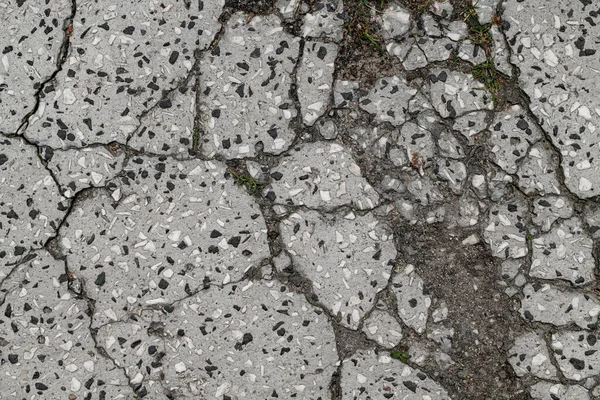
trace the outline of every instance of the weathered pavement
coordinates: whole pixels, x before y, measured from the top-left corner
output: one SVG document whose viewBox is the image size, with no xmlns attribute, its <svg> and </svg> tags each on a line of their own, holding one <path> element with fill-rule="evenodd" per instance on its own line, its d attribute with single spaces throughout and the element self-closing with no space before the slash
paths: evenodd
<svg viewBox="0 0 600 400">
<path fill-rule="evenodd" d="M 0 0 L 0 395 L 0 399 L 400 399 L 404 400 L 481 399 L 600 400 L 599 282 L 600 206 L 600 5 L 590 0 L 449 0 L 437 2 L 430 0 Z"/>
</svg>

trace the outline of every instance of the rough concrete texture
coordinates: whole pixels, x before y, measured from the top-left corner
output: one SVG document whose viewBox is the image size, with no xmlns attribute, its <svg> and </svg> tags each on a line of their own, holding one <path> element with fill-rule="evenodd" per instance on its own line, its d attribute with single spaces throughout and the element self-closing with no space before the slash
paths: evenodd
<svg viewBox="0 0 600 400">
<path fill-rule="evenodd" d="M 600 400 L 599 284 L 600 196 L 599 5 L 589 0 L 384 0 L 0 0 L 0 264 L 0 399 L 106 399 L 507 400 Z"/>
</svg>

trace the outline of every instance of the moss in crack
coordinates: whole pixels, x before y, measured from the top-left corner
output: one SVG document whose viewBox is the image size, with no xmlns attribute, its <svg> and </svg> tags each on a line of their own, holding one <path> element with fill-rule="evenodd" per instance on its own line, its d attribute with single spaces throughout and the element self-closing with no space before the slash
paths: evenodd
<svg viewBox="0 0 600 400">
<path fill-rule="evenodd" d="M 395 74 L 402 68 L 396 68 L 397 59 L 388 55 L 385 49 L 385 40 L 379 35 L 380 29 L 376 16 L 382 13 L 387 7 L 390 0 L 344 0 L 344 38 L 340 45 L 340 50 L 336 62 L 337 78 L 347 80 L 357 80 L 369 84 L 374 83 L 377 78 L 383 74 Z"/>
<path fill-rule="evenodd" d="M 483 83 L 485 87 L 491 94 L 491 99 L 494 103 L 498 103 L 498 95 L 500 91 L 503 81 L 498 71 L 496 70 L 493 57 L 487 61 L 483 63 L 474 66 L 472 74 L 474 78 Z"/>
<path fill-rule="evenodd" d="M 262 15 L 270 13 L 274 8 L 274 4 L 275 0 L 225 0 L 225 7 L 232 8 L 233 10 L 246 12 L 250 14 L 260 14 Z"/>
<path fill-rule="evenodd" d="M 227 169 L 227 173 L 231 175 L 236 183 L 237 184 L 245 187 L 247 191 L 251 194 L 256 194 L 262 186 L 266 185 L 268 182 L 259 181 L 255 179 L 249 175 L 231 168 Z"/>
</svg>

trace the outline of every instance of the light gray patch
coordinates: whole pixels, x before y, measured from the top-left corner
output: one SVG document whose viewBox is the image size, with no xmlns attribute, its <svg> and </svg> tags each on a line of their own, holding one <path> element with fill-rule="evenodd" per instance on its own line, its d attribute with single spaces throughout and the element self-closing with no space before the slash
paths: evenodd
<svg viewBox="0 0 600 400">
<path fill-rule="evenodd" d="M 470 145 L 474 145 L 476 141 L 475 139 L 481 132 L 487 128 L 486 116 L 486 112 L 471 112 L 457 118 L 454 120 L 452 129 L 459 132 L 468 140 Z"/>
<path fill-rule="evenodd" d="M 124 171 L 127 178 L 112 188 L 112 192 L 99 191 L 92 197 L 76 204 L 61 233 L 59 243 L 74 273 L 86 283 L 88 296 L 96 301 L 94 326 L 121 319 L 129 313 L 145 307 L 160 307 L 189 295 L 209 284 L 226 284 L 240 280 L 245 272 L 269 255 L 265 222 L 258 207 L 244 190 L 235 184 L 232 177 L 226 178 L 226 170 L 222 164 L 214 162 L 175 162 L 153 158 L 133 157 Z"/>
<path fill-rule="evenodd" d="M 392 283 L 392 291 L 395 293 L 398 306 L 398 313 L 403 322 L 408 326 L 412 328 L 418 333 L 423 333 L 426 328 L 428 316 L 428 311 L 432 302 L 429 290 L 422 279 L 414 271 L 414 266 L 409 264 L 404 269 L 394 276 Z"/>
<path fill-rule="evenodd" d="M 559 167 L 559 160 L 556 154 L 550 149 L 548 143 L 540 142 L 531 147 L 526 157 L 521 164 L 517 172 L 518 178 L 518 184 L 525 193 L 531 195 L 538 194 L 540 195 L 551 194 L 561 195 L 560 185 L 557 175 L 557 171 Z"/>
<path fill-rule="evenodd" d="M 600 35 L 600 25 L 593 21 L 587 1 L 572 3 L 568 1 L 558 0 L 545 7 L 530 3 L 522 3 L 516 0 L 503 1 L 504 13 L 503 18 L 506 22 L 505 33 L 512 51 L 512 62 L 520 68 L 519 84 L 531 100 L 531 110 L 539 119 L 541 124 L 561 153 L 566 186 L 580 198 L 589 198 L 600 194 L 600 149 L 597 135 L 600 100 L 597 95 L 600 85 L 597 75 L 600 65 L 598 54 L 598 45 L 591 39 Z"/>
<path fill-rule="evenodd" d="M 345 205 L 351 206 L 361 210 L 373 208 L 379 204 L 379 195 L 363 176 L 361 169 L 356 163 L 347 148 L 337 143 L 316 143 L 305 144 L 297 148 L 277 166 L 272 169 L 271 174 L 272 181 L 270 187 L 265 189 L 268 198 L 276 203 L 300 205 L 305 205 L 311 208 L 318 208 L 329 209 Z"/>
<path fill-rule="evenodd" d="M 550 231 L 553 223 L 560 218 L 565 219 L 570 218 L 573 214 L 573 202 L 567 197 L 549 195 L 537 199 L 533 201 L 533 212 L 532 221 L 535 225 L 539 226 L 543 233 Z M 586 218 L 586 223 L 590 224 L 587 219 Z M 586 216 L 590 214 L 585 213 Z"/>
<path fill-rule="evenodd" d="M 410 29 L 412 25 L 412 19 L 409 11 L 398 4 L 394 3 L 390 3 L 380 16 L 381 21 L 382 35 L 383 39 L 394 39 L 405 35 Z"/>
<path fill-rule="evenodd" d="M 176 304 L 173 310 L 168 314 L 146 312 L 136 320 L 108 325 L 100 330 L 101 342 L 108 354 L 119 360 L 131 378 L 143 381 L 154 399 L 165 387 L 172 395 L 193 398 L 244 398 L 250 393 L 260 399 L 273 397 L 326 398 L 330 379 L 338 359 L 333 331 L 325 313 L 309 304 L 302 296 L 291 292 L 275 281 L 261 283 L 244 281 L 221 288 L 213 287 Z M 128 338 L 125 342 L 119 341 L 119 337 Z"/>
<path fill-rule="evenodd" d="M 517 172 L 518 168 L 518 161 L 525 157 L 531 145 L 542 137 L 542 133 L 526 114 L 520 106 L 513 106 L 507 110 L 496 114 L 490 128 L 491 134 L 489 139 L 490 151 L 494 154 L 496 163 L 508 173 L 513 174 Z"/>
<path fill-rule="evenodd" d="M 508 350 L 508 360 L 516 374 L 521 377 L 529 375 L 543 379 L 552 380 L 557 380 L 557 370 L 551 362 L 547 347 L 543 337 L 536 333 L 526 333 L 516 338 L 513 347 Z"/>
<path fill-rule="evenodd" d="M 430 71 L 429 82 L 429 89 L 431 100 L 433 106 L 443 118 L 456 117 L 472 111 L 485 110 L 491 110 L 494 105 L 486 91 L 483 84 L 477 81 L 470 75 L 454 71 L 438 69 L 437 68 Z"/>
<path fill-rule="evenodd" d="M 561 279 L 566 280 L 577 286 L 583 285 L 594 280 L 594 272 L 595 264 L 592 252 L 593 241 L 583 230 L 580 219 L 575 217 L 559 223 L 547 233 L 533 240 L 533 251 L 530 275 L 537 278 L 546 279 Z"/>
<path fill-rule="evenodd" d="M 365 321 L 363 328 L 363 331 L 367 336 L 370 339 L 385 347 L 390 348 L 394 347 L 399 344 L 403 336 L 402 333 L 402 326 L 389 313 L 384 310 L 380 310 L 376 309 Z"/>
<path fill-rule="evenodd" d="M 51 399 L 67 398 L 74 395 L 96 400 L 104 398 L 123 399 L 133 395 L 123 371 L 98 352 L 89 328 L 88 303 L 79 298 L 67 288 L 69 278 L 65 272 L 64 262 L 55 260 L 48 252 L 40 251 L 32 261 L 17 266 L 9 278 L 2 282 L 4 297 L 0 310 L 4 323 L 0 324 L 0 335 L 2 346 L 0 369 L 0 384 L 4 393 L 26 398 L 34 397 Z"/>
<path fill-rule="evenodd" d="M 454 194 L 461 195 L 463 188 L 468 176 L 466 166 L 460 161 L 438 158 L 437 163 L 437 175 L 440 180 L 445 181 Z"/>
<path fill-rule="evenodd" d="M 494 256 L 505 259 L 510 258 L 514 259 L 523 257 L 528 254 L 528 250 L 526 240 L 526 232 L 525 219 L 528 212 L 528 208 L 526 202 L 517 195 L 513 198 L 509 199 L 503 204 L 495 204 L 490 207 L 488 215 L 488 224 L 484 231 L 484 236 L 490 247 Z"/>
<path fill-rule="evenodd" d="M 392 240 L 393 236 L 388 229 L 371 215 L 357 216 L 353 213 L 345 214 L 322 215 L 313 211 L 308 212 L 298 211 L 282 221 L 279 228 L 288 253 L 292 256 L 295 268 L 312 281 L 314 293 L 318 296 L 319 301 L 330 310 L 332 314 L 340 317 L 341 324 L 352 329 L 356 329 L 365 313 L 373 306 L 375 295 L 384 289 L 390 276 L 396 253 Z"/>
<path fill-rule="evenodd" d="M 422 372 L 391 358 L 386 354 L 362 350 L 342 363 L 341 374 L 342 398 L 349 399 L 370 396 L 379 396 L 383 394 L 389 394 L 394 397 L 410 400 L 430 399 L 435 400 L 446 400 L 450 399 L 445 389 Z"/>
<path fill-rule="evenodd" d="M 305 15 L 303 19 L 302 36 L 312 38 L 327 38 L 337 42 L 343 38 L 344 8 L 342 0 L 320 0 L 313 4 L 311 11 Z"/>
<path fill-rule="evenodd" d="M 567 400 L 590 400 L 590 395 L 588 390 L 581 386 L 577 385 L 565 385 L 556 383 L 542 382 L 538 382 L 530 388 L 530 395 L 535 400 L 553 400 L 557 398 Z"/>
<path fill-rule="evenodd" d="M 2 265 L 11 263 L 27 255 L 30 249 L 39 249 L 55 234 L 60 222 L 68 210 L 69 201 L 61 195 L 59 188 L 49 172 L 42 164 L 36 152 L 35 148 L 19 138 L 11 139 L 0 139 L 0 183 L 2 187 L 0 191 L 0 258 Z"/>
<path fill-rule="evenodd" d="M 24 134 L 32 141 L 55 148 L 79 147 L 95 143 L 107 144 L 113 141 L 124 143 L 140 124 L 139 118 L 149 107 L 169 108 L 167 103 L 161 101 L 163 90 L 169 90 L 176 87 L 178 82 L 189 74 L 195 61 L 194 50 L 207 48 L 221 27 L 217 20 L 224 4 L 224 0 L 205 1 L 202 11 L 188 9 L 182 1 L 169 4 L 156 0 L 149 1 L 135 0 L 131 2 L 120 2 L 115 5 L 93 2 L 78 4 L 68 56 L 63 68 L 44 92 L 38 112 L 30 118 L 30 125 Z"/>
<path fill-rule="evenodd" d="M 598 375 L 598 371 L 600 368 L 600 354 L 598 351 L 600 347 L 595 333 L 580 331 L 562 331 L 552 335 L 552 341 L 551 345 L 554 352 L 554 356 L 563 375 L 568 379 L 579 381 L 586 378 Z"/>
<path fill-rule="evenodd" d="M 212 157 L 218 154 L 230 159 L 256 156 L 256 147 L 261 141 L 266 153 L 279 154 L 289 147 L 295 135 L 289 124 L 296 115 L 296 110 L 289 93 L 292 82 L 291 75 L 299 54 L 299 39 L 284 32 L 279 19 L 272 15 L 264 17 L 255 15 L 251 20 L 247 14 L 237 13 L 230 18 L 224 35 L 217 46 L 202 58 L 200 64 L 200 92 L 203 127 L 201 141 L 202 153 L 207 157 Z"/>
<path fill-rule="evenodd" d="M 160 101 L 158 106 L 153 109 L 141 119 L 141 125 L 133 134 L 127 144 L 137 150 L 157 154 L 175 156 L 187 156 L 192 148 L 194 129 L 194 118 L 196 110 L 195 100 L 196 96 L 195 79 L 192 79 L 188 85 L 177 88 L 171 94 Z"/>
<path fill-rule="evenodd" d="M 416 94 L 417 90 L 409 86 L 405 79 L 398 76 L 392 76 L 379 79 L 369 93 L 359 100 L 360 108 L 372 114 L 375 122 L 389 122 L 396 126 L 403 124 L 406 120 L 406 112 L 410 98 Z"/>
<path fill-rule="evenodd" d="M 334 106 L 337 108 L 351 108 L 357 105 L 359 97 L 358 91 L 360 86 L 359 82 L 353 81 L 346 81 L 336 80 L 334 83 Z"/>
<path fill-rule="evenodd" d="M 570 290 L 562 290 L 555 286 L 546 284 L 537 289 L 528 283 L 523 289 L 524 296 L 521 302 L 521 307 L 520 312 L 524 319 L 530 322 L 534 321 L 548 323 L 557 326 L 563 326 L 573 323 L 584 329 L 589 329 L 597 323 L 600 310 L 600 304 L 592 295 Z"/>
<path fill-rule="evenodd" d="M 103 147 L 90 147 L 79 150 L 52 150 L 49 148 L 42 148 L 42 156 L 47 162 L 48 168 L 52 170 L 54 176 L 59 183 L 64 195 L 68 198 L 72 198 L 81 190 L 92 187 L 103 187 L 119 173 L 122 171 L 125 158 L 125 153 L 121 147 L 115 144 L 115 145 Z"/>
<path fill-rule="evenodd" d="M 22 120 L 28 113 L 33 111 L 36 101 L 36 95 L 39 85 L 49 79 L 55 71 L 61 48 L 62 43 L 66 36 L 64 24 L 71 13 L 71 1 L 65 0 L 58 0 L 35 7 L 20 0 L 7 0 L 0 6 L 1 12 L 0 18 L 3 28 L 0 32 L 0 43 L 2 47 L 0 57 L 0 134 L 13 134 L 17 132 Z"/>
<path fill-rule="evenodd" d="M 333 80 L 334 64 L 338 51 L 338 46 L 333 44 L 314 42 L 308 42 L 305 45 L 301 63 L 298 69 L 297 74 L 298 95 L 301 107 L 301 111 L 303 120 L 306 125 L 312 126 L 317 119 L 326 111 L 329 105 L 329 100 L 333 85 Z"/>
</svg>

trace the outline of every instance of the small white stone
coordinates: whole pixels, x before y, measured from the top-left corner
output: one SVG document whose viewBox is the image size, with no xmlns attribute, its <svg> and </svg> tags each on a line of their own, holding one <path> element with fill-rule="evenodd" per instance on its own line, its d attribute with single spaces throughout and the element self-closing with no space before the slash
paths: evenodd
<svg viewBox="0 0 600 400">
<path fill-rule="evenodd" d="M 185 371 L 187 369 L 184 362 L 180 362 L 176 364 L 175 365 L 175 369 L 177 373 L 181 373 Z"/>
</svg>

